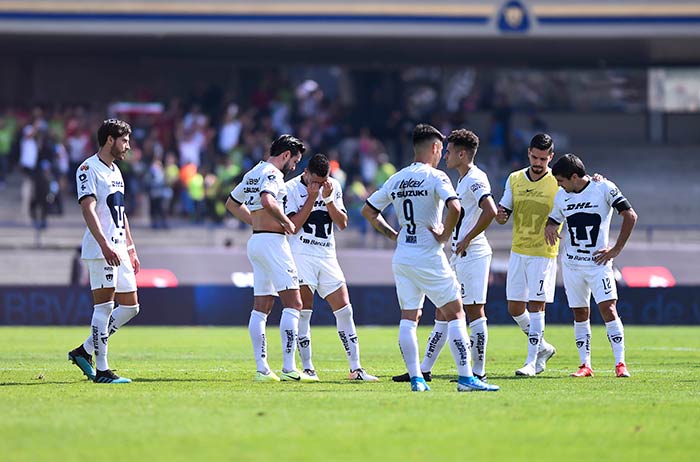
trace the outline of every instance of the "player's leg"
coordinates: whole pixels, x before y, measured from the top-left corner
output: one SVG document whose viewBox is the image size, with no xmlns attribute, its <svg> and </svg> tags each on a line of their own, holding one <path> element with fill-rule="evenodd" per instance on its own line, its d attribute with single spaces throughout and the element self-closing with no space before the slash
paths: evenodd
<svg viewBox="0 0 700 462">
<path fill-rule="evenodd" d="M 410 378 L 412 391 L 420 392 L 431 390 L 425 382 L 420 371 L 418 342 L 417 337 L 417 326 L 421 316 L 424 299 L 424 295 L 414 281 L 416 268 L 401 264 L 393 264 L 397 295 L 401 311 L 401 318 L 398 338 L 400 350 Z"/>
<path fill-rule="evenodd" d="M 426 381 L 431 381 L 432 377 L 431 371 L 448 339 L 447 331 L 448 329 L 448 323 L 441 311 L 436 310 L 435 315 L 435 319 L 433 329 L 429 335 L 424 354 L 420 367 L 423 376 Z"/>
<path fill-rule="evenodd" d="M 302 306 L 300 292 L 298 288 L 290 289 L 278 291 L 283 308 L 280 323 L 280 333 L 282 345 L 283 361 L 282 374 L 296 372 L 296 362 L 295 357 L 300 313 Z"/>
<path fill-rule="evenodd" d="M 300 294 L 302 301 L 302 309 L 300 312 L 298 336 L 298 341 L 297 343 L 302 364 L 303 371 L 308 375 L 317 377 L 312 360 L 312 354 L 311 335 L 310 322 L 312 314 L 314 293 L 309 285 L 300 285 Z"/>
<path fill-rule="evenodd" d="M 625 354 L 624 327 L 616 309 L 617 295 L 616 284 L 612 268 L 608 266 L 599 266 L 593 271 L 597 275 L 592 275 L 589 282 L 593 289 L 593 296 L 597 303 L 601 316 L 605 323 L 607 334 L 615 359 L 615 369 L 617 377 L 629 377 L 630 375 L 626 367 Z"/>
<path fill-rule="evenodd" d="M 461 287 L 461 301 L 466 311 L 470 332 L 470 344 L 473 373 L 481 380 L 486 380 L 486 354 L 488 342 L 488 328 L 485 308 L 491 259 L 491 254 L 480 258 L 456 265 L 458 280 Z"/>
<path fill-rule="evenodd" d="M 361 365 L 360 356 L 360 346 L 354 319 L 352 306 L 350 302 L 348 290 L 346 284 L 342 283 L 340 287 L 325 297 L 331 308 L 336 319 L 336 324 L 337 332 L 347 356 L 350 372 L 348 377 L 352 380 L 377 381 L 378 378 L 366 372 Z"/>
<path fill-rule="evenodd" d="M 527 310 L 527 301 L 529 298 L 525 268 L 524 256 L 511 252 L 509 260 L 509 267 L 507 272 L 506 285 L 506 295 L 508 307 L 508 311 L 510 315 L 518 325 L 525 335 L 529 335 L 530 321 L 529 313 Z"/>
<path fill-rule="evenodd" d="M 271 369 L 268 362 L 266 335 L 266 325 L 268 316 L 272 309 L 274 304 L 274 295 L 254 295 L 253 309 L 250 316 L 248 325 L 249 335 L 251 339 L 256 365 L 256 370 L 255 381 L 279 381 L 279 378 Z M 257 287 L 260 292 L 264 292 L 263 288 L 262 280 L 260 280 Z"/>
<path fill-rule="evenodd" d="M 575 268 L 565 264 L 562 267 L 562 274 L 566 291 L 567 301 L 572 310 L 574 317 L 574 332 L 576 347 L 578 351 L 580 359 L 580 365 L 578 370 L 571 375 L 575 377 L 586 377 L 593 376 L 590 345 L 591 339 L 590 312 L 589 304 L 591 292 L 585 277 L 584 270 Z"/>
<path fill-rule="evenodd" d="M 542 312 L 541 329 L 542 334 L 539 338 L 539 348 L 536 355 L 535 365 L 536 375 L 545 371 L 547 363 L 556 353 L 555 347 L 547 342 L 545 336 L 545 332 L 546 304 L 554 301 L 556 282 L 557 265 L 556 258 L 534 257 L 535 261 L 533 267 L 537 274 L 541 275 L 539 279 L 536 277 L 532 278 L 538 285 L 537 289 L 544 289 L 535 291 L 535 301 L 540 302 L 542 306 L 536 307 Z M 538 333 L 539 326 L 535 332 L 536 336 Z M 540 293 L 544 292 L 544 300 Z"/>
<path fill-rule="evenodd" d="M 487 347 L 488 343 L 488 330 L 487 319 L 485 315 L 485 308 L 484 304 L 470 304 L 464 306 L 469 324 L 470 336 L 470 348 L 472 363 L 473 374 L 481 380 L 486 380 L 486 372 L 485 368 Z"/>
</svg>

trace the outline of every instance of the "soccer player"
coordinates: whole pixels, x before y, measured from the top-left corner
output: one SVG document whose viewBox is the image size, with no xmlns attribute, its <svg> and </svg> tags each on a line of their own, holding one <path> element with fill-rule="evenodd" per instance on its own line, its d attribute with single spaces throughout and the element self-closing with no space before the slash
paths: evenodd
<svg viewBox="0 0 700 462">
<path fill-rule="evenodd" d="M 614 183 L 608 180 L 594 181 L 587 175 L 583 162 L 574 154 L 566 154 L 553 165 L 552 173 L 561 187 L 555 198 L 553 210 L 549 216 L 544 232 L 544 237 L 548 244 L 553 245 L 561 238 L 559 233 L 562 222 L 566 221 L 568 230 L 562 260 L 562 272 L 568 302 L 574 313 L 574 334 L 581 362 L 579 369 L 573 373 L 572 377 L 586 377 L 593 376 L 590 353 L 590 341 L 591 335 L 589 302 L 592 293 L 605 324 L 615 360 L 615 372 L 617 377 L 630 377 L 625 361 L 624 329 L 616 309 L 617 294 L 616 284 L 611 261 L 620 254 L 631 234 L 637 220 L 637 215 L 628 201 Z M 609 232 L 613 208 L 622 216 L 623 222 L 614 247 L 609 247 Z"/>
<path fill-rule="evenodd" d="M 347 225 L 348 219 L 343 201 L 341 184 L 334 178 L 329 177 L 330 167 L 328 158 L 322 154 L 316 154 L 310 160 L 304 172 L 286 183 L 287 197 L 285 204 L 285 212 L 296 227 L 296 236 L 290 236 L 290 246 L 297 267 L 302 303 L 302 308 L 299 323 L 298 345 L 304 373 L 318 381 L 318 376 L 313 365 L 310 324 L 313 307 L 314 293 L 316 292 L 329 303 L 335 317 L 338 334 L 348 359 L 351 380 L 378 381 L 377 377 L 372 376 L 363 369 L 360 362 L 360 349 L 350 301 L 344 275 L 337 260 L 333 228 L 335 224 L 342 231 Z"/>
<path fill-rule="evenodd" d="M 118 376 L 110 370 L 107 357 L 109 337 L 135 316 L 139 311 L 135 274 L 140 270 L 140 264 L 131 234 L 128 220 L 124 210 L 124 181 L 115 160 L 124 160 L 130 148 L 131 127 L 125 122 L 116 118 L 103 121 L 97 132 L 99 151 L 84 161 L 76 171 L 78 200 L 87 228 L 83 236 L 81 258 L 85 260 L 88 268 L 94 304 L 94 309 L 91 324 L 91 334 L 84 343 L 68 353 L 68 358 L 90 379 L 97 383 L 131 383 L 130 379 Z M 95 356 L 96 369 L 92 360 L 93 352 Z M 115 309 L 115 299 L 119 306 Z"/>
<path fill-rule="evenodd" d="M 421 315 L 426 294 L 442 314 L 448 323 L 447 329 L 450 347 L 458 370 L 457 391 L 497 391 L 500 387 L 485 383 L 473 376 L 471 364 L 465 315 L 460 302 L 459 285 L 441 245 L 449 239 L 458 221 L 461 209 L 454 189 L 445 173 L 436 169 L 441 157 L 444 137 L 438 130 L 428 124 L 418 124 L 413 133 L 414 162 L 390 177 L 379 190 L 375 191 L 367 200 L 362 210 L 363 216 L 382 234 L 397 243 L 392 265 L 401 312 L 399 331 L 399 346 L 410 377 L 412 391 L 422 392 L 431 390 L 420 372 L 416 331 Z M 392 203 L 399 219 L 400 231 L 394 230 L 386 221 L 380 212 Z M 448 209 L 444 224 L 440 221 L 445 204 Z"/>
<path fill-rule="evenodd" d="M 471 351 L 473 374 L 482 381 L 486 381 L 485 363 L 488 338 L 487 320 L 484 308 L 486 301 L 489 274 L 492 251 L 484 232 L 496 215 L 497 210 L 487 175 L 473 163 L 479 144 L 479 139 L 476 134 L 465 129 L 460 129 L 452 132 L 447 138 L 448 145 L 445 155 L 447 167 L 457 169 L 460 175 L 456 190 L 461 206 L 461 212 L 451 240 L 452 251 L 451 264 L 461 288 L 461 299 L 469 321 Z M 436 314 L 435 324 L 428 341 L 420 368 L 424 378 L 428 382 L 432 377 L 431 371 L 447 339 L 447 322 L 439 310 Z M 393 377 L 394 382 L 408 381 L 408 374 Z"/>
<path fill-rule="evenodd" d="M 306 149 L 300 140 L 290 135 L 282 135 L 271 144 L 268 161 L 262 161 L 245 174 L 240 184 L 235 187 L 226 202 L 226 208 L 240 220 L 252 226 L 253 234 L 247 243 L 247 254 L 253 268 L 254 280 L 254 303 L 249 322 L 249 330 L 257 367 L 255 381 L 313 381 L 311 377 L 296 370 L 295 358 L 299 319 L 302 306 L 296 268 L 286 235 L 296 233 L 296 226 L 284 213 L 282 204 L 286 201 L 287 192 L 284 181 L 284 175 L 294 170 Z M 267 317 L 271 311 L 277 294 L 284 306 L 280 322 L 280 332 L 282 343 L 283 365 L 280 377 L 270 369 L 267 359 L 266 330 Z"/>
<path fill-rule="evenodd" d="M 529 167 L 511 173 L 508 178 L 495 220 L 502 225 L 513 215 L 513 226 L 512 245 L 506 282 L 506 293 L 509 313 L 528 337 L 528 351 L 524 366 L 514 372 L 517 376 L 532 377 L 543 372 L 549 359 L 556 353 L 556 349 L 544 339 L 546 303 L 553 303 L 556 280 L 556 258 L 558 254 L 558 242 L 546 244 L 543 234 L 547 218 L 552 209 L 554 198 L 559 187 L 548 166 L 554 156 L 554 146 L 551 136 L 540 132 L 532 138 L 528 149 Z"/>
</svg>

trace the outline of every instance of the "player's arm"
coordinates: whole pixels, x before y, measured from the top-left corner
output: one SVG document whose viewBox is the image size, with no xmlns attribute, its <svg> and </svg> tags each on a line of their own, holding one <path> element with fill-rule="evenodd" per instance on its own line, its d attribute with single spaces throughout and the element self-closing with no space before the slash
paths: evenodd
<svg viewBox="0 0 700 462">
<path fill-rule="evenodd" d="M 445 204 L 447 211 L 443 225 L 438 229 L 432 229 L 430 230 L 438 242 L 443 243 L 449 240 L 459 219 L 461 208 L 458 198 L 452 197 L 453 198 L 448 198 Z"/>
<path fill-rule="evenodd" d="M 561 223 L 557 221 L 550 217 L 549 216 L 546 225 L 544 229 L 544 234 L 545 240 L 548 245 L 553 246 L 557 243 L 557 240 L 561 238 L 559 231 Z"/>
<path fill-rule="evenodd" d="M 333 189 L 333 185 L 330 181 L 326 181 L 323 185 L 323 195 L 322 193 L 323 200 L 326 205 L 329 215 L 334 224 L 341 230 L 346 229 L 348 222 L 348 217 L 345 211 L 339 208 L 333 199 L 335 193 Z"/>
<path fill-rule="evenodd" d="M 503 196 L 500 201 L 497 209 L 497 213 L 495 217 L 495 220 L 498 224 L 503 225 L 507 222 L 509 218 L 512 213 L 513 201 L 512 190 L 510 184 L 510 176 L 506 182 Z"/>
<path fill-rule="evenodd" d="M 369 202 L 365 202 L 361 212 L 364 218 L 368 220 L 373 227 L 382 234 L 393 241 L 398 240 L 398 232 L 389 225 L 381 214 L 379 210 L 372 206 Z"/>
<path fill-rule="evenodd" d="M 90 232 L 95 239 L 99 246 L 107 263 L 111 266 L 118 266 L 120 263 L 120 258 L 113 248 L 110 246 L 107 238 L 103 232 L 96 211 L 96 198 L 91 195 L 80 198 L 81 213 Z"/>
<path fill-rule="evenodd" d="M 287 234 L 295 234 L 296 230 L 296 226 L 284 213 L 282 209 L 273 195 L 265 191 L 261 192 L 261 205 L 273 218 L 277 220 L 284 229 Z"/>
<path fill-rule="evenodd" d="M 623 222 L 615 244 L 612 248 L 604 248 L 600 249 L 593 254 L 594 259 L 597 264 L 603 265 L 619 255 L 626 244 L 630 236 L 637 221 L 638 217 L 636 213 L 625 199 L 619 202 L 623 203 L 615 206 L 618 210 L 619 214 L 623 217 Z"/>
<path fill-rule="evenodd" d="M 297 212 L 292 212 L 287 215 L 296 228 L 295 233 L 299 232 L 308 219 L 312 211 L 319 194 L 320 186 L 316 183 L 312 183 L 308 185 L 307 190 L 308 195 L 304 204 Z"/>
<path fill-rule="evenodd" d="M 229 196 L 225 204 L 226 209 L 235 217 L 239 220 L 249 225 L 252 225 L 252 217 L 250 212 L 248 208 L 242 203 L 236 200 Z"/>
<path fill-rule="evenodd" d="M 125 231 L 127 247 L 127 251 L 135 274 L 140 271 L 140 261 L 136 252 L 135 245 L 130 232 L 130 227 L 128 219 L 126 214 L 124 214 L 125 227 Z"/>
<path fill-rule="evenodd" d="M 477 236 L 486 229 L 497 215 L 497 208 L 492 196 L 489 194 L 481 198 L 479 206 L 482 210 L 480 215 L 477 221 L 471 230 L 467 233 L 462 241 L 458 242 L 455 250 L 459 254 L 463 253 L 469 245 L 472 239 Z"/>
</svg>

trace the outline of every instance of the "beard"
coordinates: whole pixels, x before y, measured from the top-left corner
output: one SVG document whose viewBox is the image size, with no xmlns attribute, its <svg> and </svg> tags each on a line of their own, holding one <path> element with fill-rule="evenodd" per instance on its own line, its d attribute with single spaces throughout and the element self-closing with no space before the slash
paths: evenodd
<svg viewBox="0 0 700 462">
<path fill-rule="evenodd" d="M 119 149 L 116 145 L 116 144 L 111 147 L 110 151 L 110 155 L 115 159 L 119 160 L 123 160 L 125 157 L 126 153 Z"/>
<path fill-rule="evenodd" d="M 291 161 L 287 161 L 282 167 L 281 170 L 284 175 L 286 175 L 296 169 L 294 168 L 296 167 L 292 167 L 292 163 Z"/>
<path fill-rule="evenodd" d="M 531 169 L 534 173 L 539 174 L 544 172 L 545 168 L 540 166 L 530 166 Z"/>
</svg>

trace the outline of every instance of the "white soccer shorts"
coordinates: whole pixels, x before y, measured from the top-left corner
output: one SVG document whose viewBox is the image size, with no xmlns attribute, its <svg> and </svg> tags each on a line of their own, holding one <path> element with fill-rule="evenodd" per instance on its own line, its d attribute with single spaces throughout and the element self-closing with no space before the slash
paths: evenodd
<svg viewBox="0 0 700 462">
<path fill-rule="evenodd" d="M 562 272 L 567 300 L 571 308 L 578 308 L 589 307 L 591 292 L 596 303 L 611 300 L 616 300 L 618 297 L 614 272 L 611 265 L 581 266 L 563 264 L 562 265 Z"/>
<path fill-rule="evenodd" d="M 88 269 L 90 281 L 91 290 L 106 288 L 114 288 L 116 293 L 127 293 L 137 291 L 137 285 L 134 270 L 127 252 L 119 252 L 121 263 L 119 266 L 112 266 L 108 265 L 105 259 L 88 259 L 84 260 Z"/>
<path fill-rule="evenodd" d="M 276 295 L 282 290 L 299 289 L 296 266 L 291 253 L 290 247 L 285 235 L 274 233 L 254 233 L 248 241 L 247 248 L 247 254 L 253 268 L 254 284 L 254 296 Z"/>
<path fill-rule="evenodd" d="M 402 310 L 411 310 L 422 309 L 426 294 L 436 307 L 440 308 L 450 302 L 460 299 L 460 288 L 454 273 L 444 255 L 429 262 L 424 262 L 419 266 L 415 265 L 397 264 L 392 265 L 394 274 L 399 305 Z"/>
<path fill-rule="evenodd" d="M 308 285 L 312 292 L 318 292 L 319 296 L 324 299 L 331 294 L 340 288 L 345 284 L 345 279 L 344 274 L 336 258 L 319 257 L 301 254 L 293 256 L 296 263 L 299 280 L 299 285 Z"/>
<path fill-rule="evenodd" d="M 470 260 L 458 257 L 453 260 L 453 267 L 460 285 L 461 291 L 462 305 L 482 305 L 486 303 L 490 265 L 492 257 L 490 254 L 482 257 Z"/>
<path fill-rule="evenodd" d="M 557 262 L 555 258 L 522 255 L 511 251 L 509 262 L 509 266 L 506 281 L 506 297 L 508 301 L 518 301 L 522 302 L 537 301 L 549 303 L 553 303 L 556 281 Z"/>
</svg>

